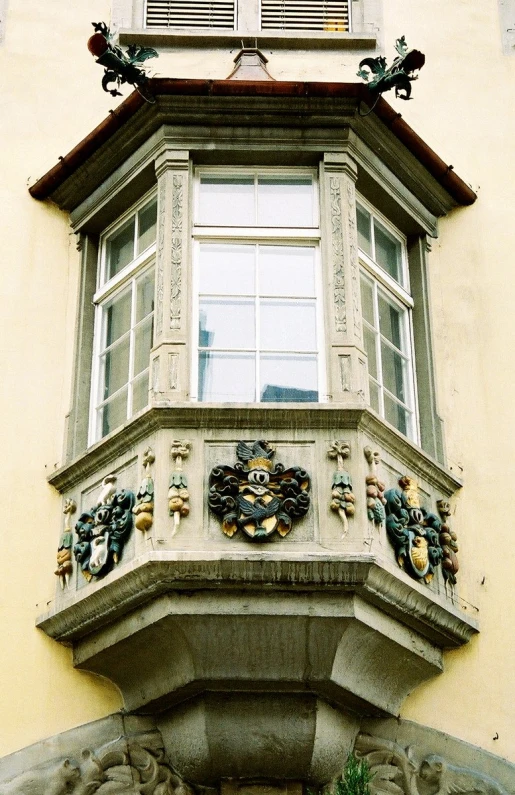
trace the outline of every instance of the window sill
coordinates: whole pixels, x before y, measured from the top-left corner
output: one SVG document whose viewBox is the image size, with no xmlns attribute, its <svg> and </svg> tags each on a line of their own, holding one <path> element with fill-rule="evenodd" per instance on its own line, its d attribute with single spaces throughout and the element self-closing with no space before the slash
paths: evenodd
<svg viewBox="0 0 515 795">
<path fill-rule="evenodd" d="M 333 33 L 313 31 L 309 32 L 304 31 L 288 32 L 280 30 L 254 31 L 188 30 L 148 29 L 120 29 L 119 40 L 121 45 L 137 44 L 156 47 L 207 48 L 220 47 L 241 48 L 242 44 L 263 49 L 342 50 L 356 49 L 363 50 L 375 50 L 377 42 L 377 33 L 338 32 Z"/>
</svg>

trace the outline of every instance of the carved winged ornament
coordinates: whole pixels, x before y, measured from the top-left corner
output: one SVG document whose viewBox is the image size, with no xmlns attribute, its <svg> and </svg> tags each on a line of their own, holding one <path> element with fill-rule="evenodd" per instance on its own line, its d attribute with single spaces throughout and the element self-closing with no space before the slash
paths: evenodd
<svg viewBox="0 0 515 795">
<path fill-rule="evenodd" d="M 283 538 L 292 530 L 293 520 L 306 515 L 310 502 L 310 478 L 306 471 L 299 467 L 292 467 L 286 470 L 283 464 L 271 462 L 275 452 L 268 442 L 261 440 L 250 444 L 240 441 L 237 446 L 238 461 L 234 466 L 218 465 L 210 472 L 208 503 L 213 513 L 222 520 L 222 531 L 231 538 L 239 529 L 253 541 L 267 541 L 276 530 Z"/>
</svg>

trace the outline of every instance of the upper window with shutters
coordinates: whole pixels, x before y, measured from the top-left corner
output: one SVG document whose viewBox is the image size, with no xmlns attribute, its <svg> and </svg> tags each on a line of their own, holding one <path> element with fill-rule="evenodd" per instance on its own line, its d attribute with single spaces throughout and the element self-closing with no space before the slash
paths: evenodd
<svg viewBox="0 0 515 795">
<path fill-rule="evenodd" d="M 201 34 L 194 40 L 195 46 L 200 46 L 204 38 L 237 36 L 243 34 L 258 35 L 258 46 L 269 41 L 303 39 L 326 40 L 331 47 L 351 36 L 366 37 L 365 46 L 375 47 L 377 33 L 381 27 L 380 11 L 382 6 L 380 0 L 117 0 L 113 7 L 113 23 L 120 29 L 122 38 L 132 30 L 146 30 L 149 36 L 167 35 L 182 38 L 196 31 Z"/>
<path fill-rule="evenodd" d="M 345 32 L 351 30 L 351 12 L 352 0 L 263 0 L 254 4 L 248 0 L 146 0 L 145 28 L 193 28 L 239 30 L 249 12 L 242 7 L 254 5 L 253 10 L 258 22 L 257 28 L 263 30 L 295 30 Z"/>
</svg>

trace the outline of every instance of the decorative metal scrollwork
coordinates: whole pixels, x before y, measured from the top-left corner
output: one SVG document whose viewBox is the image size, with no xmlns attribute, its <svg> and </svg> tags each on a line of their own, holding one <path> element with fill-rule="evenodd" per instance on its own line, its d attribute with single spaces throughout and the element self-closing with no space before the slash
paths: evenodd
<svg viewBox="0 0 515 795">
<path fill-rule="evenodd" d="M 153 103 L 154 99 L 148 95 L 146 88 L 148 77 L 140 65 L 150 58 L 159 57 L 155 49 L 134 44 L 130 45 L 125 52 L 117 45 L 113 43 L 113 34 L 104 22 L 99 23 L 92 23 L 95 32 L 88 41 L 88 50 L 97 58 L 97 62 L 105 68 L 102 84 L 103 89 L 114 97 L 122 95 L 118 88 L 125 83 L 133 85 L 146 100 Z M 110 89 L 109 84 L 116 84 L 116 88 Z"/>
<path fill-rule="evenodd" d="M 357 76 L 364 79 L 372 93 L 379 95 L 394 88 L 396 97 L 405 100 L 409 100 L 411 96 L 411 82 L 419 78 L 412 73 L 422 68 L 425 62 L 425 55 L 416 49 L 408 50 L 404 35 L 396 40 L 395 48 L 398 54 L 391 66 L 387 68 L 385 56 L 381 56 L 374 58 L 365 58 L 360 62 Z"/>
</svg>

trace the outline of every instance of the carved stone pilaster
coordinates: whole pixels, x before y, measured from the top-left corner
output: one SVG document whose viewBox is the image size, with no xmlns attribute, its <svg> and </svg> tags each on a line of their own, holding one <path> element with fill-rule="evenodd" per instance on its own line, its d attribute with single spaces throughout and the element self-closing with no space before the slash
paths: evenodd
<svg viewBox="0 0 515 795">
<path fill-rule="evenodd" d="M 330 393 L 334 401 L 343 401 L 348 397 L 360 397 L 368 401 L 367 359 L 363 347 L 356 216 L 355 185 L 358 173 L 356 162 L 346 153 L 325 153 L 322 169 L 323 212 L 326 238 L 325 260 L 328 264 L 327 282 L 330 286 L 330 293 L 327 297 L 327 304 L 331 309 L 329 324 L 331 348 L 329 367 Z"/>
<path fill-rule="evenodd" d="M 189 247 L 188 234 L 189 156 L 187 151 L 167 150 L 156 159 L 156 172 L 158 183 L 158 218 L 156 272 L 155 329 L 154 351 L 152 361 L 151 393 L 154 404 L 170 403 L 187 398 L 188 376 L 187 357 L 186 353 L 188 285 L 185 275 Z"/>
</svg>

